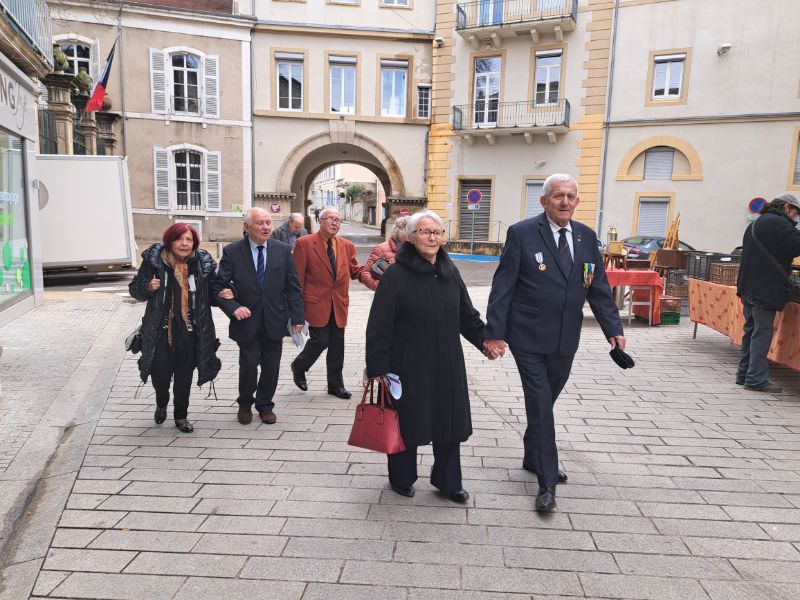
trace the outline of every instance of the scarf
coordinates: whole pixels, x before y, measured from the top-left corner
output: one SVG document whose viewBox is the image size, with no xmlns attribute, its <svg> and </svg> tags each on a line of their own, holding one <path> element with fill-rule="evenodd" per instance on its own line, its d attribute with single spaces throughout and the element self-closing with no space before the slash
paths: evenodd
<svg viewBox="0 0 800 600">
<path fill-rule="evenodd" d="M 190 323 L 189 306 L 189 283 L 188 262 L 183 262 L 176 260 L 174 256 L 169 250 L 165 249 L 162 254 L 162 260 L 166 266 L 170 268 L 173 272 L 175 281 L 178 285 L 174 287 L 174 292 L 171 296 L 170 306 L 168 312 L 168 342 L 171 348 L 174 346 L 173 331 L 174 331 L 173 324 L 179 333 L 179 337 L 184 338 L 183 334 L 189 330 Z M 179 314 L 181 318 L 178 322 L 174 322 L 174 317 Z M 180 306 L 176 310 L 176 304 Z"/>
</svg>

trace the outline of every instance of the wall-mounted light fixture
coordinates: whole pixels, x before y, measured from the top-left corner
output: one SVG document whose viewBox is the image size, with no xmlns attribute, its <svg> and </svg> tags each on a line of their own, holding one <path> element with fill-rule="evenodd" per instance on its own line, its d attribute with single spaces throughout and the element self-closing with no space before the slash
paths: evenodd
<svg viewBox="0 0 800 600">
<path fill-rule="evenodd" d="M 728 43 L 723 43 L 717 48 L 717 52 L 718 56 L 721 56 L 729 52 L 732 47 L 732 44 Z"/>
</svg>

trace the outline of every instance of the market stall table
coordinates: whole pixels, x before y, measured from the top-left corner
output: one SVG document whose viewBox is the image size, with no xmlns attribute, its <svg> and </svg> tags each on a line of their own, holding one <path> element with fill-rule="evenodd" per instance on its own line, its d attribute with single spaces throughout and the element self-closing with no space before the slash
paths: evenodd
<svg viewBox="0 0 800 600">
<path fill-rule="evenodd" d="M 662 278 L 656 272 L 647 270 L 633 270 L 607 269 L 606 273 L 609 285 L 613 287 L 622 286 L 629 286 L 633 295 L 633 313 L 646 319 L 652 325 L 658 325 L 660 321 L 660 300 L 663 288 Z M 650 319 L 650 309 L 652 309 L 652 319 Z"/>
<path fill-rule="evenodd" d="M 740 346 L 743 333 L 744 319 L 741 301 L 736 294 L 736 287 L 712 283 L 696 279 L 689 279 L 689 319 L 695 323 L 694 337 L 696 337 L 697 324 L 703 324 L 727 336 L 735 345 Z M 772 342 L 768 355 L 770 360 L 800 372 L 800 304 L 789 302 L 783 311 L 776 314 Z"/>
</svg>

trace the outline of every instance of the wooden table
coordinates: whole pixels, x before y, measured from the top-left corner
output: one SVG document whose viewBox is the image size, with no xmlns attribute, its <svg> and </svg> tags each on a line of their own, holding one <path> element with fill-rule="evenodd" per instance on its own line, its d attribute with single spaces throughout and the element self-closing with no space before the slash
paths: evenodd
<svg viewBox="0 0 800 600">
<path fill-rule="evenodd" d="M 740 346 L 743 335 L 744 318 L 742 304 L 736 293 L 736 287 L 712 283 L 696 279 L 688 279 L 689 287 L 689 304 L 690 320 L 695 323 L 694 337 L 696 337 L 697 324 L 703 324 L 727 336 L 735 345 Z M 772 342 L 768 355 L 768 359 L 800 372 L 800 304 L 789 302 L 783 311 L 776 313 Z"/>
<path fill-rule="evenodd" d="M 660 300 L 663 288 L 662 278 L 656 272 L 647 270 L 631 270 L 607 269 L 606 274 L 610 286 L 627 286 L 632 288 L 633 302 L 644 302 L 645 296 L 649 293 L 652 303 L 652 321 L 649 317 L 648 308 L 643 304 L 634 304 L 633 313 L 646 319 L 650 325 L 660 325 Z"/>
</svg>

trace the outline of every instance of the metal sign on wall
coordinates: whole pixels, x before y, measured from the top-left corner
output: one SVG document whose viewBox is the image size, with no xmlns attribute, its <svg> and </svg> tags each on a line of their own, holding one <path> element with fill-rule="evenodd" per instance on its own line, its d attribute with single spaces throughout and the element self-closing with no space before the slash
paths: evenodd
<svg viewBox="0 0 800 600">
<path fill-rule="evenodd" d="M 35 103 L 31 84 L 4 56 L 0 55 L 0 125 L 17 134 L 32 140 L 36 139 Z"/>
</svg>

